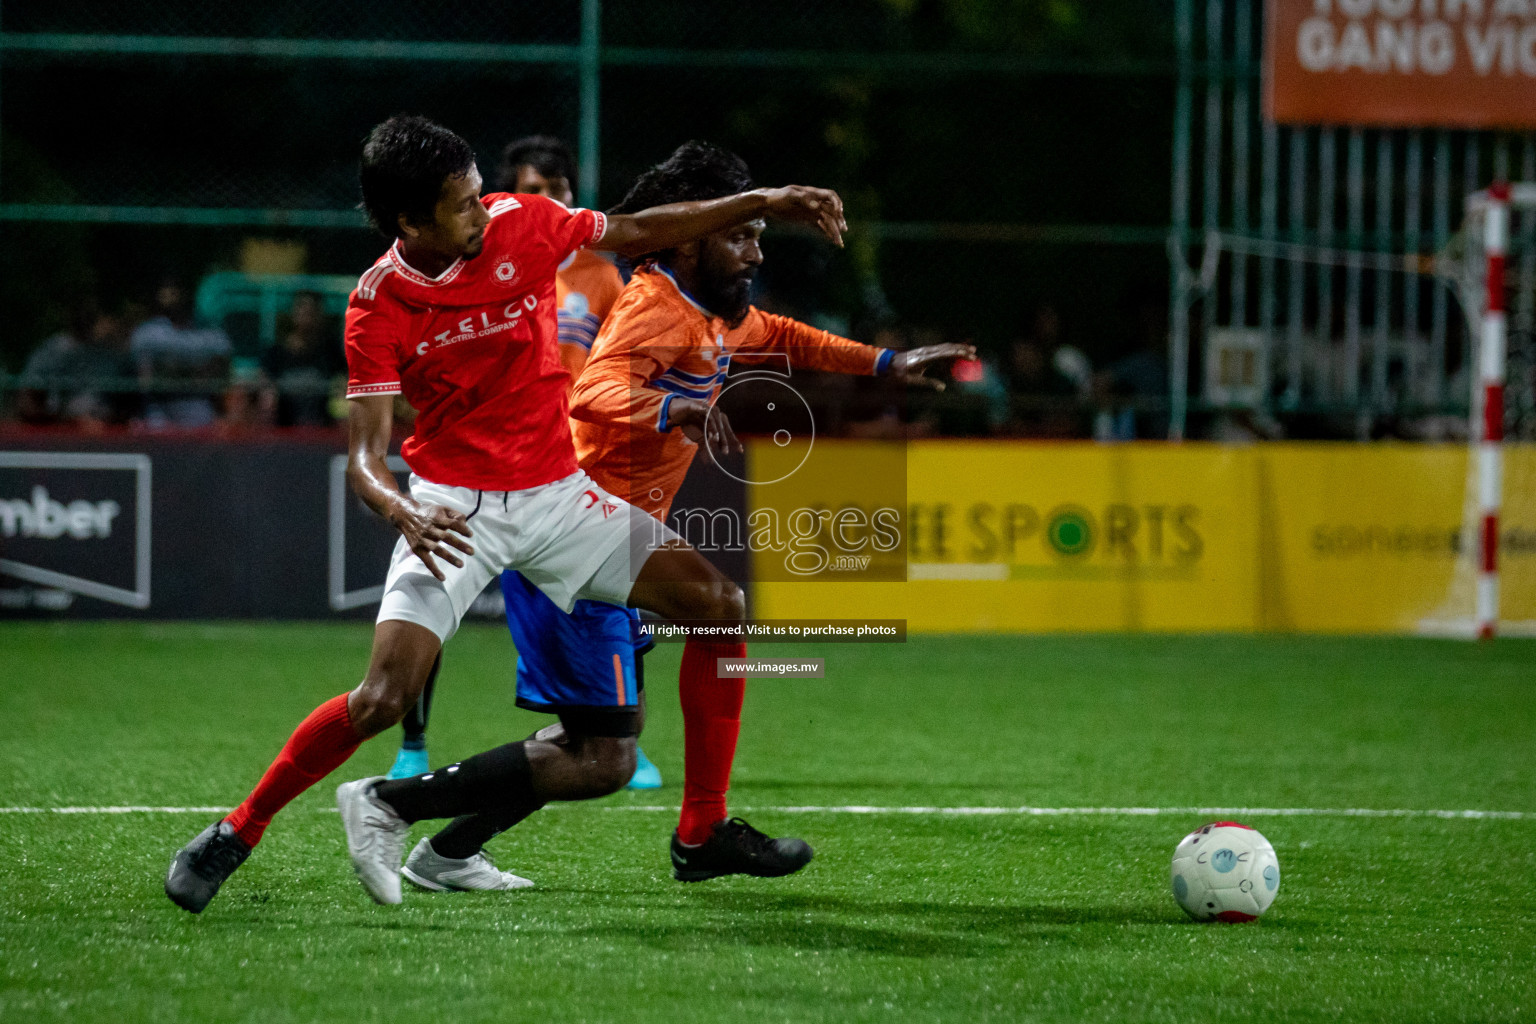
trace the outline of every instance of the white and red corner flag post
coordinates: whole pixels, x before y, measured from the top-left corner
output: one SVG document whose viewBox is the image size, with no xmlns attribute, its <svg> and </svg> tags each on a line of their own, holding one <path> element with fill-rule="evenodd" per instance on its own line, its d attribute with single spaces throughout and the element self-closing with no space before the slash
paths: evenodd
<svg viewBox="0 0 1536 1024">
<path fill-rule="evenodd" d="M 1478 637 L 1487 639 L 1495 635 L 1499 621 L 1498 528 L 1502 491 L 1502 457 L 1506 339 L 1505 272 L 1509 232 L 1510 185 L 1506 182 L 1495 182 L 1489 189 L 1484 225 L 1484 246 L 1486 261 L 1486 294 L 1480 338 L 1479 383 L 1481 390 L 1482 422 L 1478 447 L 1480 523 L 1476 610 Z"/>
</svg>

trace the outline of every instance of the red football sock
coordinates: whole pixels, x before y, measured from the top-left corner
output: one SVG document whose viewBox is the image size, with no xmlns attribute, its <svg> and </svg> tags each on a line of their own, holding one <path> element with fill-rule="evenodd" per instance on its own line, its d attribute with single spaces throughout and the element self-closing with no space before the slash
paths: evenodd
<svg viewBox="0 0 1536 1024">
<path fill-rule="evenodd" d="M 685 643 L 680 672 L 680 696 L 685 728 L 685 774 L 683 800 L 678 832 L 681 841 L 694 846 L 708 840 L 714 825 L 727 817 L 726 795 L 738 737 L 745 686 L 745 677 L 718 678 L 716 658 L 745 658 L 745 642 L 708 643 L 689 640 Z"/>
<path fill-rule="evenodd" d="M 299 725 L 253 791 L 226 819 L 241 839 L 249 846 L 256 846 L 275 814 L 296 797 L 345 762 L 362 742 L 353 728 L 347 706 L 348 694 L 342 694 L 320 705 Z"/>
</svg>

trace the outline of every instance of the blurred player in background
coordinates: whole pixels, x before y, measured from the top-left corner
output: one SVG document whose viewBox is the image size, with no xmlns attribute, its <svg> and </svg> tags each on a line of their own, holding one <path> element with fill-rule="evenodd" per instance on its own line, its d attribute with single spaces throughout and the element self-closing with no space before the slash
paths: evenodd
<svg viewBox="0 0 1536 1024">
<path fill-rule="evenodd" d="M 575 381 L 581 371 L 601 326 L 625 284 L 615 264 L 592 250 L 578 250 L 560 266 L 556 281 L 561 361 Z M 574 205 L 573 185 L 578 170 L 566 144 L 552 136 L 530 136 L 513 141 L 504 150 L 495 189 L 516 194 L 541 194 L 569 208 Z"/>
<path fill-rule="evenodd" d="M 472 599 L 505 568 L 518 568 L 559 607 L 569 610 L 580 597 L 635 604 L 677 622 L 743 619 L 744 595 L 697 551 L 595 484 L 577 467 L 568 418 L 568 379 L 559 362 L 554 307 L 556 267 L 572 252 L 587 244 L 639 256 L 767 213 L 813 224 L 838 244 L 845 225 L 836 193 L 794 186 L 623 216 L 568 209 L 539 196 L 482 195 L 472 149 L 459 136 L 423 118 L 400 116 L 375 127 L 364 146 L 360 176 L 365 209 L 393 245 L 360 279 L 347 308 L 349 481 L 360 498 L 401 533 L 386 580 L 366 676 L 356 688 L 325 701 L 300 723 L 247 799 L 175 853 L 164 882 L 165 894 L 179 906 L 199 913 L 260 841 L 276 812 L 346 761 L 365 740 L 399 723 L 420 692 Z M 615 662 L 615 675 L 561 712 L 561 739 L 507 743 L 434 773 L 403 780 L 364 779 L 338 787 L 337 800 L 353 866 L 366 890 L 379 903 L 401 903 L 401 863 L 411 822 L 459 816 L 411 853 L 413 876 L 436 888 L 508 889 L 529 883 L 497 868 L 478 851 L 485 841 L 553 800 L 584 799 L 614 791 L 632 776 L 642 711 L 635 688 Z M 418 414 L 400 453 L 413 470 L 409 495 L 401 492 L 387 464 L 396 394 L 403 394 Z"/>
<path fill-rule="evenodd" d="M 614 264 L 590 249 L 579 249 L 560 264 L 555 281 L 560 358 L 573 383 L 586 361 L 597 332 L 624 286 L 623 279 Z M 566 144 L 553 136 L 528 136 L 511 142 L 504 148 L 493 191 L 544 196 L 568 208 L 574 205 L 573 183 L 576 179 L 576 165 Z M 418 701 L 405 716 L 401 748 L 388 775 L 390 779 L 406 778 L 429 771 L 425 735 L 438 674 L 434 669 Z M 663 785 L 659 769 L 637 746 L 635 774 L 627 784 L 630 789 L 655 789 Z"/>
</svg>

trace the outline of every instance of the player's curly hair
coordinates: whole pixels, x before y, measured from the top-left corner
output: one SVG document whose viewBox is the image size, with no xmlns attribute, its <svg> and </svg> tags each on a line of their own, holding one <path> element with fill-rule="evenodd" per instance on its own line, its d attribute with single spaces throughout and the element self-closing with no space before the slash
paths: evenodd
<svg viewBox="0 0 1536 1024">
<path fill-rule="evenodd" d="M 678 147 L 665 161 L 650 168 L 639 176 L 626 195 L 610 212 L 617 214 L 632 214 L 651 207 L 671 203 L 719 198 L 750 190 L 754 185 L 748 166 L 738 155 L 707 142 L 692 139 Z"/>
<path fill-rule="evenodd" d="M 495 191 L 513 191 L 516 186 L 518 167 L 531 166 L 544 178 L 564 178 L 573 188 L 576 184 L 576 164 L 568 146 L 560 139 L 547 135 L 534 135 L 517 139 L 507 144 L 502 153 L 495 184 Z"/>
<path fill-rule="evenodd" d="M 610 212 L 614 214 L 632 214 L 652 207 L 674 203 L 722 198 L 755 188 L 748 166 L 740 156 L 715 145 L 697 139 L 682 143 L 664 162 L 653 166 L 639 176 L 626 195 Z M 663 253 L 648 253 L 638 259 L 656 258 Z"/>
<path fill-rule="evenodd" d="M 359 175 L 362 194 L 361 207 L 379 232 L 391 237 L 400 237 L 399 218 L 401 213 L 414 222 L 430 222 L 446 179 L 467 175 L 476 158 L 470 145 L 454 132 L 418 115 L 397 115 L 372 128 L 364 143 Z"/>
</svg>

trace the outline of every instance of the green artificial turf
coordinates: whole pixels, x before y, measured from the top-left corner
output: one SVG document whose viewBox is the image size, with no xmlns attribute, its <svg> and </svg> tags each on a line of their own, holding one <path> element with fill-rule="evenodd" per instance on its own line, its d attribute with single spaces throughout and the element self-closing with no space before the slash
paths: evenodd
<svg viewBox="0 0 1536 1024">
<path fill-rule="evenodd" d="M 669 877 L 667 838 L 679 800 L 682 752 L 674 646 L 647 659 L 651 718 L 643 744 L 668 781 L 664 790 L 548 808 L 491 845 L 500 865 L 537 880 L 537 889 L 507 894 L 407 894 L 404 907 L 373 906 L 351 875 L 332 798 L 335 782 L 387 770 L 395 737 L 378 740 L 280 816 L 262 845 L 200 918 L 173 908 L 160 891 L 169 856 L 214 814 L 0 814 L 0 1021 L 590 1021 L 1135 1020 L 1528 1021 L 1536 1017 L 1536 820 L 1248 815 L 1276 846 L 1284 877 L 1274 908 L 1254 926 L 1188 923 L 1168 895 L 1167 865 L 1176 841 L 1206 815 L 843 813 L 789 807 L 1180 807 L 1536 810 L 1536 644 L 1343 638 L 916 638 L 906 645 L 761 648 L 766 656 L 825 656 L 826 679 L 750 683 L 732 805 L 768 831 L 805 836 L 818 858 L 793 878 L 678 884 Z M 370 629 L 357 625 L 0 625 L 0 806 L 231 805 L 242 797 L 303 713 L 356 682 L 367 657 Z M 510 646 L 502 630 L 470 626 L 449 645 L 430 737 L 434 764 L 524 735 L 543 721 L 512 707 Z"/>
</svg>

